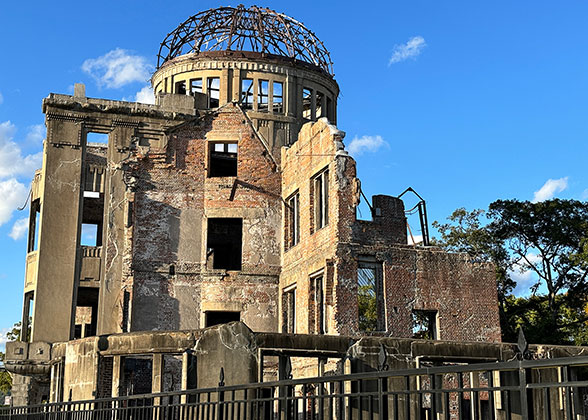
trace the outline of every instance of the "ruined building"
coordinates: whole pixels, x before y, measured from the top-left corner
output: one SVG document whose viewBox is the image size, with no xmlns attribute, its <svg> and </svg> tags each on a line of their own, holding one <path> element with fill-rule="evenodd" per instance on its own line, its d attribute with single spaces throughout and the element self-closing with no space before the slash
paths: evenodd
<svg viewBox="0 0 588 420">
<path fill-rule="evenodd" d="M 299 22 L 268 9 L 239 7 L 209 10 L 189 18 L 165 38 L 158 53 L 158 66 L 151 80 L 156 97 L 156 105 L 88 98 L 82 85 L 76 85 L 74 96 L 51 93 L 43 102 L 47 130 L 42 167 L 33 180 L 22 324 L 32 318 L 30 341 L 9 344 L 7 368 L 15 373 L 15 395 L 22 402 L 89 398 L 125 392 L 124 375 L 146 369 L 150 378 L 162 371 L 162 353 L 171 353 L 183 386 L 189 384 L 186 350 L 202 332 L 180 333 L 240 320 L 256 333 L 286 333 L 357 337 L 376 336 L 500 342 L 500 333 L 494 267 L 431 247 L 408 245 L 404 201 L 388 194 L 372 197 L 370 222 L 355 218 L 361 192 L 354 159 L 345 151 L 344 133 L 337 128 L 337 100 L 339 91 L 328 52 L 320 40 Z M 163 389 L 152 379 L 147 386 L 136 383 L 133 392 Z M 317 351 L 330 345 L 316 338 L 311 346 Z M 93 232 L 93 243 L 82 242 L 82 232 Z"/>
</svg>

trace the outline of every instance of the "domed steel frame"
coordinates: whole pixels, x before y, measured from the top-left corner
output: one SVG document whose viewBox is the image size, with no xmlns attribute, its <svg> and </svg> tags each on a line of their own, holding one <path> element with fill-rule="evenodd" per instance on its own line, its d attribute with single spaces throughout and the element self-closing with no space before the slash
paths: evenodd
<svg viewBox="0 0 588 420">
<path fill-rule="evenodd" d="M 286 57 L 313 64 L 333 76 L 333 64 L 328 51 L 315 34 L 295 19 L 269 9 L 253 6 L 249 8 L 240 5 L 236 7 L 222 7 L 201 12 L 189 18 L 166 36 L 160 47 L 157 68 L 177 56 L 193 52 L 216 51 L 250 51 Z"/>
</svg>

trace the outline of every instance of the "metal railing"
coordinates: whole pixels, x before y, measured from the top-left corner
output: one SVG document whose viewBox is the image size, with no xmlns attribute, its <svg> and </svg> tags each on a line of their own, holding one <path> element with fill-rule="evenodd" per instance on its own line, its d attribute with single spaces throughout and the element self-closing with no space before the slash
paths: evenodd
<svg viewBox="0 0 588 420">
<path fill-rule="evenodd" d="M 585 419 L 588 396 L 588 356 L 541 360 L 518 360 L 497 363 L 459 364 L 398 370 L 388 370 L 324 377 L 277 381 L 236 386 L 224 386 L 222 370 L 219 386 L 213 388 L 83 401 L 64 402 L 24 407 L 0 408 L 0 419 L 51 419 L 84 420 L 88 419 L 137 420 L 194 420 L 302 419 L 307 420 L 336 419 L 340 420 L 353 419 L 438 419 L 470 419 L 474 420 L 513 419 Z"/>
</svg>

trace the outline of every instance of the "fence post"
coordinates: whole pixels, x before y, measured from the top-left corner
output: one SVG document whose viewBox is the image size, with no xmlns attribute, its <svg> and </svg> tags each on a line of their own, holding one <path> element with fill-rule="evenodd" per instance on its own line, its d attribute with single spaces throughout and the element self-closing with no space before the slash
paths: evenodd
<svg viewBox="0 0 588 420">
<path fill-rule="evenodd" d="M 225 386 L 224 379 L 224 369 L 225 368 L 221 367 L 220 372 L 220 374 L 218 386 L 218 401 L 217 420 L 223 420 L 224 416 L 223 407 L 224 395 L 224 391 L 221 389 Z"/>
<path fill-rule="evenodd" d="M 527 369 L 520 365 L 519 368 L 519 392 L 521 412 L 521 420 L 534 420 L 533 397 L 533 389 L 527 389 L 527 384 L 531 382 L 531 369 Z"/>
</svg>

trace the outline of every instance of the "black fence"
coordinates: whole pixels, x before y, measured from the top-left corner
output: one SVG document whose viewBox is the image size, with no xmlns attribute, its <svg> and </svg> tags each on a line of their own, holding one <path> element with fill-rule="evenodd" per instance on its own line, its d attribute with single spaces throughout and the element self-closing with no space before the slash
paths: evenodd
<svg viewBox="0 0 588 420">
<path fill-rule="evenodd" d="M 128 420 L 193 420 L 302 419 L 306 420 L 335 419 L 403 419 L 469 419 L 474 420 L 497 419 L 556 419 L 577 420 L 586 418 L 588 399 L 588 356 L 543 360 L 519 360 L 497 363 L 459 364 L 446 362 L 443 366 L 352 374 L 346 375 L 279 381 L 236 386 L 221 386 L 215 388 L 84 401 L 53 403 L 37 406 L 0 408 L 0 419 Z"/>
</svg>

